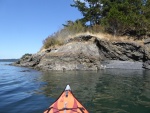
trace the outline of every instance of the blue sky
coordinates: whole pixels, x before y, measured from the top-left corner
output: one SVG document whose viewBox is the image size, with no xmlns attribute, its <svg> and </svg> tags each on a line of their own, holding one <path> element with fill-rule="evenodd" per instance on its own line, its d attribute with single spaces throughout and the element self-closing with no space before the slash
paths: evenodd
<svg viewBox="0 0 150 113">
<path fill-rule="evenodd" d="M 71 20 L 73 21 L 77 19 L 82 17 L 81 13 L 75 8 L 71 7 L 70 4 L 71 4 L 73 0 L 0 0 L 0 59 L 17 58 L 19 58 L 26 53 L 31 53 L 33 54 L 39 51 L 43 44 L 43 40 L 48 36 L 52 34 L 58 30 L 62 28 L 62 24 L 64 24 L 67 20 Z"/>
</svg>

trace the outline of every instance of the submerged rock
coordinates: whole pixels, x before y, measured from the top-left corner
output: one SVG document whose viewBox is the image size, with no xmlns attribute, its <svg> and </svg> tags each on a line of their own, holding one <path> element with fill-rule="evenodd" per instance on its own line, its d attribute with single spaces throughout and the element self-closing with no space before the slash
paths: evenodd
<svg viewBox="0 0 150 113">
<path fill-rule="evenodd" d="M 145 62 L 144 61 L 143 68 L 148 69 L 150 70 L 150 60 L 149 60 Z"/>
</svg>

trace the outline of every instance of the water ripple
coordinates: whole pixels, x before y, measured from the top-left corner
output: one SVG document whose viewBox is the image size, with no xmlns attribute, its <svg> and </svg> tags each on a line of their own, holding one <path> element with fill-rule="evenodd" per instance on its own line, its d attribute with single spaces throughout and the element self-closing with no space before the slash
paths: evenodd
<svg viewBox="0 0 150 113">
<path fill-rule="evenodd" d="M 0 72 L 0 113 L 16 113 L 20 112 L 27 113 L 40 113 L 44 111 L 60 94 L 66 85 L 69 83 L 75 95 L 88 110 L 92 113 L 149 113 L 150 109 L 150 74 L 149 76 L 150 71 L 142 70 L 102 70 L 98 72 L 92 71 L 70 71 L 62 72 L 56 71 L 44 72 L 40 72 L 30 69 L 16 67 L 0 64 L 1 69 Z M 28 70 L 30 71 L 23 71 Z"/>
</svg>

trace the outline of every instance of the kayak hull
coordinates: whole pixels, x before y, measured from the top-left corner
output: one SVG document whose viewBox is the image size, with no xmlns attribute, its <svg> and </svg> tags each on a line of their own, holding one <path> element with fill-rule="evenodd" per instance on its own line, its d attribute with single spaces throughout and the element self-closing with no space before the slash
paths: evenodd
<svg viewBox="0 0 150 113">
<path fill-rule="evenodd" d="M 60 96 L 49 108 L 50 109 L 48 109 L 43 113 L 89 113 L 83 106 L 76 98 L 73 94 L 70 88 L 70 86 L 67 85 L 66 89 L 68 90 L 64 90 Z M 67 88 L 68 86 L 69 88 Z"/>
</svg>

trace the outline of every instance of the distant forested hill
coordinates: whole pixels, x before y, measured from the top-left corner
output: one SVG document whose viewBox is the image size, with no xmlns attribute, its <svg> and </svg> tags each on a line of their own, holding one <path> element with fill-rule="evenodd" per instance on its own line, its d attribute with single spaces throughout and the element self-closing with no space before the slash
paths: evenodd
<svg viewBox="0 0 150 113">
<path fill-rule="evenodd" d="M 14 62 L 18 61 L 18 59 L 0 59 L 0 62 Z"/>
</svg>

